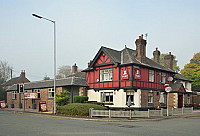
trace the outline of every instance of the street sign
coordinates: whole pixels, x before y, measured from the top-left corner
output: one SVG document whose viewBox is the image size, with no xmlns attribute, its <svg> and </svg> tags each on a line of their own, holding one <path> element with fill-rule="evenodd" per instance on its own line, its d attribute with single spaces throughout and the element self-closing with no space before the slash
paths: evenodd
<svg viewBox="0 0 200 136">
<path fill-rule="evenodd" d="M 172 88 L 168 86 L 169 87 L 165 87 L 165 92 L 169 93 L 172 89 Z"/>
</svg>

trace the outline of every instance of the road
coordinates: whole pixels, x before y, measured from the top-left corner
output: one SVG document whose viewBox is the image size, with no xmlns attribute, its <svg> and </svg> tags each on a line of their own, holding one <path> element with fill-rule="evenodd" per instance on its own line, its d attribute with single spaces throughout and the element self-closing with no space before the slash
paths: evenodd
<svg viewBox="0 0 200 136">
<path fill-rule="evenodd" d="M 92 121 L 78 120 L 59 118 L 54 118 L 54 117 L 37 114 L 15 114 L 10 112 L 0 111 L 0 136 L 162 136 L 160 135 L 167 136 L 200 136 L 200 118 L 182 118 L 170 119 L 158 121 L 132 122 L 102 122 Z"/>
</svg>

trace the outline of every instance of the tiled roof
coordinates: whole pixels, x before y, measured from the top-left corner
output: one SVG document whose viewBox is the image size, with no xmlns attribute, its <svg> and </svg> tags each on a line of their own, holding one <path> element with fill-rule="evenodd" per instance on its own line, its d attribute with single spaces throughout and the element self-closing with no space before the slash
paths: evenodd
<svg viewBox="0 0 200 136">
<path fill-rule="evenodd" d="M 176 72 L 159 64 L 152 60 L 147 57 L 146 58 L 146 63 L 141 63 L 138 59 L 137 61 L 136 53 L 137 55 L 136 50 L 131 49 L 126 47 L 122 50 L 120 51 L 115 50 L 105 47 L 102 46 L 98 53 L 96 55 L 94 59 L 91 64 L 91 67 L 89 67 L 83 71 L 87 71 L 93 69 L 92 67 L 97 59 L 99 54 L 103 51 L 115 64 L 118 63 L 116 64 L 124 65 L 132 63 L 137 65 L 141 65 L 152 68 L 159 69 L 161 70 L 175 73 Z M 120 60 L 123 59 L 122 61 Z"/>
<path fill-rule="evenodd" d="M 60 79 L 56 79 L 56 85 L 57 87 L 66 86 L 81 86 L 86 87 L 88 86 L 86 80 L 86 78 L 84 78 L 85 73 L 79 72 L 76 73 L 71 75 L 65 78 Z M 53 87 L 54 83 L 54 80 L 41 80 L 43 81 L 38 81 L 26 83 L 24 84 L 25 90 L 35 89 L 46 88 Z M 16 84 L 7 89 L 7 91 L 12 91 L 17 90 L 17 86 Z"/>
<path fill-rule="evenodd" d="M 26 77 L 20 76 L 21 77 L 16 77 L 9 80 L 3 85 L 6 86 L 10 86 L 14 84 L 21 83 L 25 83 L 30 82 Z"/>
<path fill-rule="evenodd" d="M 186 81 L 193 82 L 193 81 L 189 79 L 178 73 L 173 77 L 176 79 Z"/>
</svg>

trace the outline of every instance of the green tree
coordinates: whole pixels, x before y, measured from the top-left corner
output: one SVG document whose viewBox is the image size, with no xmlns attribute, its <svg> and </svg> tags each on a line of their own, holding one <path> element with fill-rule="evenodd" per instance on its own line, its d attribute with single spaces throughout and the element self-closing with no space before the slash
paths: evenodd
<svg viewBox="0 0 200 136">
<path fill-rule="evenodd" d="M 200 90 L 200 52 L 195 54 L 194 54 L 193 58 L 190 61 L 190 63 L 186 64 L 182 70 L 181 69 L 181 74 L 186 77 L 194 81 L 192 84 L 192 90 Z"/>
<path fill-rule="evenodd" d="M 177 71 L 178 73 L 180 70 L 180 68 L 177 64 L 178 60 L 176 60 L 176 56 L 174 55 L 172 56 L 174 57 L 173 64 L 173 70 Z M 169 54 L 161 54 L 160 57 L 160 64 L 164 66 L 165 64 L 164 57 Z"/>
<path fill-rule="evenodd" d="M 58 106 L 63 106 L 68 104 L 69 102 L 69 96 L 70 92 L 65 90 L 59 94 L 56 94 L 56 104 L 60 105 Z"/>
<path fill-rule="evenodd" d="M 46 74 L 44 78 L 42 79 L 44 80 L 50 80 L 50 76 L 49 78 Z"/>
</svg>

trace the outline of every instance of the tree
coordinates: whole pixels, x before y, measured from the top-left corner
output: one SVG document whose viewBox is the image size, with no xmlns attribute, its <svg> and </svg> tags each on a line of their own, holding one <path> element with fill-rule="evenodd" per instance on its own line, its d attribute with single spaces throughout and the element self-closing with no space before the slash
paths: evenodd
<svg viewBox="0 0 200 136">
<path fill-rule="evenodd" d="M 69 102 L 69 96 L 70 92 L 65 90 L 59 94 L 56 94 L 56 104 L 60 105 L 58 106 L 63 106 L 68 104 Z"/>
<path fill-rule="evenodd" d="M 42 79 L 44 80 L 50 80 L 50 76 L 49 78 L 46 74 L 44 78 Z"/>
<path fill-rule="evenodd" d="M 12 66 L 9 66 L 8 62 L 4 61 L 0 61 L 0 100 L 6 100 L 6 93 L 4 89 L 4 85 L 5 83 L 10 77 L 11 72 L 10 72 L 12 68 L 10 67 Z"/>
<path fill-rule="evenodd" d="M 200 90 L 200 52 L 195 54 L 194 54 L 193 58 L 190 61 L 190 63 L 186 64 L 182 70 L 181 69 L 181 74 L 186 77 L 189 78 L 189 79 L 195 81 L 192 84 L 192 90 Z"/>
<path fill-rule="evenodd" d="M 176 60 L 176 56 L 174 55 L 172 56 L 174 57 L 173 64 L 173 70 L 177 71 L 178 73 L 180 70 L 180 68 L 177 64 L 178 60 Z M 164 57 L 169 54 L 161 54 L 160 57 L 160 64 L 164 66 L 165 64 Z"/>
<path fill-rule="evenodd" d="M 64 66 L 60 66 L 58 69 L 58 71 L 56 77 L 58 79 L 62 78 L 66 78 L 67 76 L 71 74 L 71 67 L 67 65 L 62 65 Z"/>
</svg>

